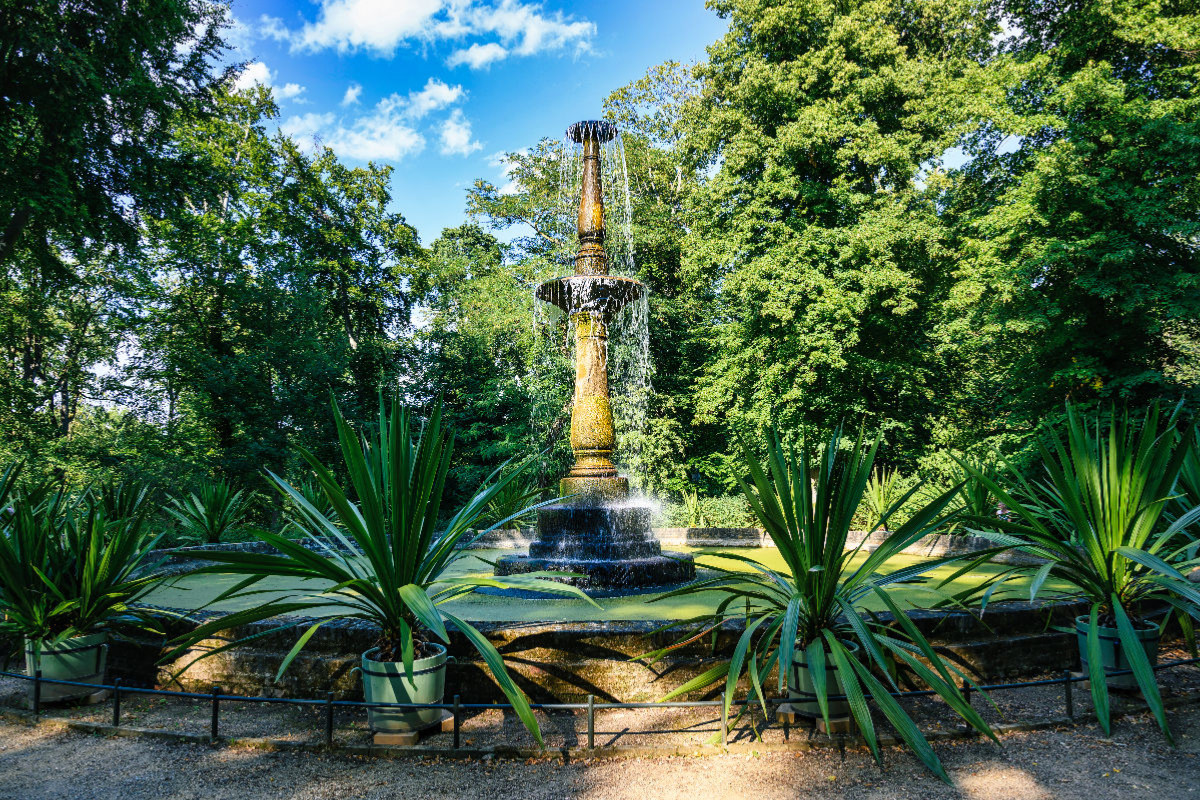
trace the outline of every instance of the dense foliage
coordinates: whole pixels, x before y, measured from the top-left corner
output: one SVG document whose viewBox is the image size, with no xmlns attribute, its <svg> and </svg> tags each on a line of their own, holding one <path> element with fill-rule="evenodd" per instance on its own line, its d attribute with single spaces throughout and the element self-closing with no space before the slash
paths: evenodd
<svg viewBox="0 0 1200 800">
<path fill-rule="evenodd" d="M 1040 458 L 1029 435 L 1064 406 L 1195 399 L 1199 371 L 1200 175 L 1196 2 L 1088 1 L 1068 6 L 1015 0 L 712 0 L 730 28 L 699 65 L 665 63 L 607 97 L 603 112 L 622 127 L 633 222 L 633 271 L 649 287 L 651 379 L 644 426 L 618 431 L 636 482 L 667 501 L 671 519 L 745 520 L 745 511 L 714 499 L 736 493 L 730 434 L 829 429 L 857 419 L 883 436 L 879 465 L 900 488 L 959 484 L 957 457 L 1029 468 Z M 220 70 L 222 8 L 195 2 L 153 2 L 116 10 L 95 3 L 60 16 L 49 3 L 5 8 L 1 30 L 10 58 L 0 84 L 0 278 L 3 366 L 0 370 L 0 455 L 28 460 L 27 474 L 76 481 L 129 476 L 185 496 L 215 479 L 249 492 L 264 487 L 264 466 L 304 486 L 312 472 L 291 454 L 297 444 L 330 461 L 337 438 L 324 409 L 332 395 L 351 421 L 367 420 L 380 387 L 424 408 L 439 397 L 461 436 L 447 483 L 460 501 L 506 458 L 544 454 L 521 492 L 550 485 L 563 471 L 569 387 L 538 371 L 552 344 L 534 333 L 532 287 L 560 273 L 558 144 L 549 138 L 507 155 L 507 186 L 480 179 L 466 194 L 466 221 L 423 246 L 398 210 L 415 199 L 389 193 L 390 167 L 348 167 L 331 150 L 303 151 L 277 132 L 269 89 L 238 91 Z M 278 529 L 285 512 L 276 498 L 255 508 L 253 522 Z M 983 512 L 997 502 L 970 480 L 961 501 Z M 72 81 L 57 81 L 38 59 L 69 65 Z M 859 523 L 879 517 L 864 502 Z"/>
</svg>

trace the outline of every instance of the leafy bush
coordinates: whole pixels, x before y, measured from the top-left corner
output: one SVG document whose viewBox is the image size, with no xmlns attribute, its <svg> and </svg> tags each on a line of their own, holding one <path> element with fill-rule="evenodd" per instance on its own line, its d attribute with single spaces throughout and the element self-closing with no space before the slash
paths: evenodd
<svg viewBox="0 0 1200 800">
<path fill-rule="evenodd" d="M 659 513 L 658 524 L 667 527 L 699 527 L 734 528 L 757 527 L 758 523 L 746 499 L 740 495 L 732 495 L 713 497 L 696 496 L 693 492 L 691 501 L 685 496 L 684 503 L 664 502 Z"/>
</svg>

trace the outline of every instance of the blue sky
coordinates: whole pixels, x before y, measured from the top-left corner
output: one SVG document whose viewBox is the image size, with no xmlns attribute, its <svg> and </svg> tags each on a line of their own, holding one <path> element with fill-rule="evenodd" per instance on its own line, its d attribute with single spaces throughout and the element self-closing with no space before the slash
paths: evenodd
<svg viewBox="0 0 1200 800">
<path fill-rule="evenodd" d="M 687 62 L 703 59 L 705 47 L 723 34 L 726 25 L 699 0 L 615 0 L 598 3 L 510 0 L 324 0 L 292 4 L 275 0 L 233 0 L 233 59 L 250 64 L 240 82 L 270 84 L 280 105 L 282 129 L 307 146 L 318 137 L 350 165 L 372 160 L 393 164 L 393 204 L 417 229 L 423 244 L 429 245 L 444 227 L 457 225 L 465 218 L 465 191 L 477 177 L 505 183 L 500 153 L 526 148 L 545 136 L 559 137 L 568 123 L 600 115 L 602 99 L 614 89 L 641 77 L 649 67 L 669 59 Z"/>
</svg>

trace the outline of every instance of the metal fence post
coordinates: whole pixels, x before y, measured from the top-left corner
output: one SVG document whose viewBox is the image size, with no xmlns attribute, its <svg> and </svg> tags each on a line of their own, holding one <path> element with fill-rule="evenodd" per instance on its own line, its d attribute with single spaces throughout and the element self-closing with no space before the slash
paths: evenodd
<svg viewBox="0 0 1200 800">
<path fill-rule="evenodd" d="M 115 678 L 113 685 L 113 714 L 112 723 L 113 727 L 119 727 L 120 723 L 121 709 L 121 678 Z"/>
<path fill-rule="evenodd" d="M 460 695 L 456 694 L 453 699 L 453 745 L 454 749 L 459 749 L 460 745 L 461 729 L 461 707 Z"/>
<path fill-rule="evenodd" d="M 1068 718 L 1074 719 L 1075 714 L 1074 710 L 1073 691 L 1073 685 L 1072 676 L 1070 670 L 1064 670 L 1064 688 L 1066 712 Z"/>
<path fill-rule="evenodd" d="M 964 699 L 968 707 L 971 703 L 971 686 L 969 682 L 964 678 L 962 687 Z"/>
<path fill-rule="evenodd" d="M 728 692 L 723 692 L 721 696 L 721 743 L 723 747 L 728 744 L 728 706 L 727 702 L 728 696 Z"/>
<path fill-rule="evenodd" d="M 218 738 L 219 726 L 219 699 L 220 689 L 219 685 L 213 685 L 211 693 L 212 695 L 212 705 L 210 734 L 211 740 L 215 742 Z"/>
<path fill-rule="evenodd" d="M 594 749 L 595 745 L 595 695 L 589 694 L 587 700 L 587 745 L 588 749 Z"/>
<path fill-rule="evenodd" d="M 33 713 L 35 720 L 40 716 L 41 694 L 41 687 L 42 671 L 39 669 L 34 672 L 33 699 Z"/>
<path fill-rule="evenodd" d="M 325 747 L 333 747 L 334 723 L 334 707 L 333 702 L 334 696 L 332 691 L 328 691 L 326 698 L 325 733 Z"/>
</svg>

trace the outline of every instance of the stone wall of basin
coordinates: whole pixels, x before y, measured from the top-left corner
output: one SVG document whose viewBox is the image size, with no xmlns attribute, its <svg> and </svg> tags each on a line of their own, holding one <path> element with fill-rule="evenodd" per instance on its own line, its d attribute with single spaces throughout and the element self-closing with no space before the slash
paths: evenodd
<svg viewBox="0 0 1200 800">
<path fill-rule="evenodd" d="M 714 650 L 708 638 L 672 653 L 668 660 L 651 666 L 634 660 L 636 656 L 676 641 L 676 633 L 654 632 L 662 623 L 654 621 L 621 621 L 574 623 L 483 623 L 477 624 L 504 656 L 519 683 L 533 699 L 546 702 L 576 702 L 590 694 L 607 701 L 642 702 L 656 699 L 729 656 L 745 626 L 740 620 L 729 620 L 719 631 Z M 362 652 L 375 645 L 378 629 L 359 621 L 331 621 L 318 631 L 278 684 L 273 681 L 279 664 L 309 623 L 300 619 L 296 628 L 267 634 L 250 644 L 198 661 L 180 675 L 175 675 L 205 649 L 279 626 L 277 620 L 225 631 L 174 662 L 157 666 L 162 650 L 158 643 L 116 646 L 109 658 L 113 675 L 133 685 L 156 685 L 205 692 L 218 684 L 226 692 L 253 695 L 321 698 L 331 690 L 338 698 L 357 699 L 362 695 L 356 668 Z M 935 646 L 983 680 L 1007 679 L 1077 667 L 1075 635 L 1056 631 L 1084 610 L 1081 604 L 1034 605 L 1008 601 L 989 606 L 984 623 L 965 612 L 910 612 L 910 616 Z M 458 660 L 449 667 L 447 697 L 460 693 L 465 701 L 502 700 L 499 690 L 467 641 L 454 631 L 449 651 Z"/>
<path fill-rule="evenodd" d="M 521 685 L 537 701 L 575 701 L 592 694 L 605 701 L 653 701 L 730 655 L 743 628 L 741 621 L 728 621 L 718 635 L 715 652 L 706 641 L 673 653 L 668 661 L 651 666 L 630 659 L 674 641 L 675 633 L 652 633 L 662 622 L 613 621 L 582 623 L 482 623 L 477 625 L 502 652 Z M 308 625 L 269 634 L 244 647 L 233 649 L 196 663 L 179 677 L 172 677 L 200 652 L 158 666 L 161 644 L 116 645 L 110 659 L 114 676 L 139 685 L 158 684 L 208 692 L 215 683 L 227 692 L 272 696 L 323 697 L 329 690 L 342 699 L 361 697 L 359 678 L 352 670 L 359 665 L 360 654 L 374 645 L 379 631 L 359 621 L 334 621 L 321 628 L 278 685 L 273 679 L 282 659 Z M 982 622 L 966 612 L 912 612 L 910 616 L 934 644 L 984 680 L 1004 679 L 1077 666 L 1075 636 L 1054 630 L 1082 612 L 1082 606 L 1004 602 L 990 605 Z M 470 646 L 456 633 L 450 648 L 458 661 L 449 668 L 447 695 L 461 694 L 465 700 L 501 699 L 499 691 Z M 699 546 L 770 546 L 770 541 L 757 529 L 684 528 L 655 530 L 663 543 Z M 987 548 L 986 540 L 965 536 L 937 536 L 924 539 L 908 551 L 918 555 L 937 556 Z M 491 533 L 480 546 L 517 548 L 533 536 L 519 530 Z M 274 621 L 227 631 L 199 648 L 210 647 L 278 626 Z M 165 553 L 167 571 L 182 572 L 202 562 Z M 261 542 L 220 546 L 247 552 L 271 552 Z M 853 541 L 872 549 L 884 534 L 863 534 Z M 183 548 L 182 552 L 199 555 L 214 546 Z M 176 625 L 194 625 L 202 615 Z"/>
</svg>

